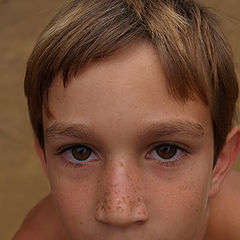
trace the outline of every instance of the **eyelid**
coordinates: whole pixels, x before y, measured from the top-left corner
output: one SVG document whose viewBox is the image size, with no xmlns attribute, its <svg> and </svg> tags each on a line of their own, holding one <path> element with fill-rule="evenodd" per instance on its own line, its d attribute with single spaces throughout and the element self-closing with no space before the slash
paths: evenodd
<svg viewBox="0 0 240 240">
<path fill-rule="evenodd" d="M 71 144 L 67 144 L 63 146 L 58 147 L 56 151 L 56 155 L 59 155 L 66 151 L 75 147 L 83 146 L 84 147 L 88 148 L 92 151 L 98 154 L 99 155 L 97 150 L 94 150 L 96 149 L 92 146 L 86 143 L 69 143 Z"/>
<path fill-rule="evenodd" d="M 161 142 L 156 142 L 153 144 L 152 144 L 151 148 L 149 152 L 150 152 L 157 147 L 165 146 L 167 145 L 174 146 L 187 153 L 191 153 L 191 148 L 190 146 L 186 144 L 173 141 L 159 141 Z"/>
</svg>

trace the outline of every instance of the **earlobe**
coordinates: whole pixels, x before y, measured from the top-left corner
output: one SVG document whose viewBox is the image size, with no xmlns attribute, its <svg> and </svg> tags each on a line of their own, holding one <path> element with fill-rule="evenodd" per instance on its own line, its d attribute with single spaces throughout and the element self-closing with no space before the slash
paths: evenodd
<svg viewBox="0 0 240 240">
<path fill-rule="evenodd" d="M 46 161 L 44 152 L 42 148 L 39 143 L 39 142 L 36 137 L 34 137 L 34 141 L 35 149 L 41 161 L 42 165 L 43 168 L 46 175 L 47 177 L 48 175 L 48 173 Z"/>
<path fill-rule="evenodd" d="M 225 145 L 224 146 L 218 157 L 216 165 L 214 168 L 212 178 L 211 190 L 209 196 L 211 198 L 213 197 L 219 192 L 221 184 L 232 167 L 238 155 L 240 148 L 240 130 L 238 126 L 236 126 L 231 130 L 227 136 Z"/>
</svg>

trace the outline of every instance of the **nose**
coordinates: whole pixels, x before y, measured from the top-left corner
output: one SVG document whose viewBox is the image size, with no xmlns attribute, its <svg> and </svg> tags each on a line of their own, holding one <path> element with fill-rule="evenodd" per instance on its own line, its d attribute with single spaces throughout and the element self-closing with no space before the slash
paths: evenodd
<svg viewBox="0 0 240 240">
<path fill-rule="evenodd" d="M 142 184 L 136 182 L 136 177 L 134 183 L 133 176 L 129 177 L 130 174 L 128 174 L 126 168 L 122 167 L 122 169 L 118 169 L 112 170 L 110 174 L 105 174 L 104 180 L 101 188 L 101 192 L 104 192 L 103 196 L 100 200 L 97 207 L 95 217 L 96 221 L 102 223 L 119 227 L 126 227 L 135 224 L 143 224 L 149 219 L 147 208 L 144 202 L 144 198 L 143 193 L 140 188 L 138 184 Z"/>
</svg>

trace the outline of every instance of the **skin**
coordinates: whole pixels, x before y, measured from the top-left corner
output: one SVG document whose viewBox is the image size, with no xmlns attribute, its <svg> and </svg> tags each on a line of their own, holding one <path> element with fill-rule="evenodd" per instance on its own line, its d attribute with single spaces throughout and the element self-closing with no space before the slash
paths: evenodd
<svg viewBox="0 0 240 240">
<path fill-rule="evenodd" d="M 210 214 L 206 236 L 206 240 L 214 240 L 212 239 L 221 240 L 229 239 L 234 240 L 238 240 L 240 237 L 240 209 L 239 205 L 240 193 L 239 187 L 240 181 L 240 173 L 237 171 L 231 170 L 227 177 L 225 179 L 221 187 L 220 191 L 214 198 L 209 201 L 210 207 Z"/>
<path fill-rule="evenodd" d="M 91 63 L 87 66 L 64 88 L 60 77 L 56 78 L 49 92 L 49 107 L 53 115 L 52 119 L 44 115 L 43 123 L 45 134 L 45 158 L 42 150 L 36 141 L 36 147 L 51 186 L 51 195 L 39 203 L 40 209 L 49 206 L 55 219 L 59 219 L 63 227 L 60 233 L 62 238 L 76 240 L 131 239 L 154 240 L 203 240 L 208 231 L 207 226 L 209 222 L 210 202 L 218 193 L 220 186 L 235 160 L 239 147 L 239 131 L 236 127 L 229 133 L 226 143 L 219 157 L 217 165 L 212 172 L 213 152 L 213 131 L 209 108 L 197 98 L 183 103 L 170 96 L 167 90 L 165 77 L 160 65 L 158 56 L 154 48 L 146 42 L 140 42 L 125 48 L 106 59 L 100 62 Z M 72 150 L 76 150 L 76 144 L 81 144 L 93 150 L 87 161 L 80 162 L 73 158 Z M 160 145 L 170 147 L 177 152 L 170 159 L 164 159 L 156 153 L 156 148 Z M 62 239 L 55 236 L 50 239 Z M 55 206 L 56 211 L 50 206 Z"/>
<path fill-rule="evenodd" d="M 221 187 L 221 191 L 213 198 L 209 201 L 209 205 L 210 210 L 207 229 L 204 240 L 224 240 L 229 239 L 234 240 L 238 240 L 240 236 L 240 231 L 239 227 L 240 219 L 240 209 L 239 205 L 240 193 L 239 189 L 240 179 L 240 173 L 232 170 L 225 179 Z M 16 240 L 27 240 L 25 239 L 33 240 L 68 240 L 70 239 L 63 228 L 56 213 L 51 194 L 49 194 L 36 205 L 25 218 L 23 223 L 13 239 Z"/>
</svg>

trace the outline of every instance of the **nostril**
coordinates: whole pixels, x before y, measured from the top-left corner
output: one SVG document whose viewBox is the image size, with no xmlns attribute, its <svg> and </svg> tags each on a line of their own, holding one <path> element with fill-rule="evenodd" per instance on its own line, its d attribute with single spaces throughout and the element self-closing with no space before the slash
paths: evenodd
<svg viewBox="0 0 240 240">
<path fill-rule="evenodd" d="M 126 226 L 133 224 L 143 225 L 148 219 L 148 212 L 145 206 L 136 201 L 134 203 L 130 201 L 128 203 L 127 201 L 123 203 L 123 202 L 119 200 L 114 200 L 116 201 L 105 201 L 96 209 L 95 220 L 102 223 L 110 225 L 121 226 L 121 227 Z"/>
<path fill-rule="evenodd" d="M 147 221 L 141 220 L 140 220 L 135 223 L 138 225 L 142 225 Z"/>
</svg>

